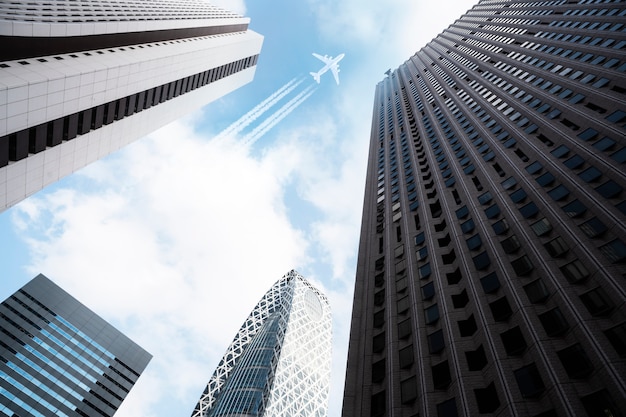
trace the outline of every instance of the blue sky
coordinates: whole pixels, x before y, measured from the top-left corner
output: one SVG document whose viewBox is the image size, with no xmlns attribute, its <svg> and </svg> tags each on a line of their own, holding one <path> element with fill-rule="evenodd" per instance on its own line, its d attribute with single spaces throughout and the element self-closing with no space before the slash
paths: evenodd
<svg viewBox="0 0 626 417">
<path fill-rule="evenodd" d="M 256 302 L 278 278 L 294 267 L 329 295 L 334 315 L 333 375 L 329 416 L 340 415 L 356 257 L 374 89 L 388 68 L 395 68 L 471 6 L 474 0 L 423 1 L 317 0 L 287 1 L 221 0 L 222 6 L 242 12 L 252 19 L 250 27 L 266 37 L 253 83 L 93 164 L 0 214 L 0 260 L 4 273 L 0 283 L 0 295 L 3 299 L 41 271 L 152 353 L 155 357 L 116 415 L 120 417 L 188 416 L 228 344 Z M 344 52 L 338 87 L 327 72 L 313 94 L 254 144 L 245 145 L 240 134 L 216 141 L 214 137 L 292 79 L 307 76 L 285 101 L 315 83 L 307 74 L 323 66 L 311 53 L 335 55 Z M 269 118 L 283 101 L 264 114 L 257 123 Z"/>
</svg>

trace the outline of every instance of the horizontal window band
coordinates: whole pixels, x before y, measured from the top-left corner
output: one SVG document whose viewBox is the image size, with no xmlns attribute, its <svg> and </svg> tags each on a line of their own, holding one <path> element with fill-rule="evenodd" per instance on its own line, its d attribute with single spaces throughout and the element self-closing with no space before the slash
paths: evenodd
<svg viewBox="0 0 626 417">
<path fill-rule="evenodd" d="M 0 61 L 7 61 L 89 51 L 101 49 L 114 48 L 141 44 L 175 40 L 188 38 L 247 31 L 248 24 L 226 25 L 189 28 L 108 34 L 80 36 L 46 37 L 0 36 Z"/>
<path fill-rule="evenodd" d="M 64 141 L 70 140 L 106 125 L 110 124 L 178 96 L 209 84 L 256 65 L 258 58 L 257 54 L 192 75 L 90 108 L 52 120 L 0 137 L 0 167 L 8 165 L 9 161 L 18 161 L 25 158 L 30 154 L 35 154 L 57 145 Z"/>
</svg>

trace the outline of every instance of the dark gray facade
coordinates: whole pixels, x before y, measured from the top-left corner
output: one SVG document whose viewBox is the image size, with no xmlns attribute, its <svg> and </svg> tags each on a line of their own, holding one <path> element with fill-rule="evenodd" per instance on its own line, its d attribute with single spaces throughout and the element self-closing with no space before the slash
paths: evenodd
<svg viewBox="0 0 626 417">
<path fill-rule="evenodd" d="M 377 85 L 375 97 L 343 409 L 343 416 L 473 416 L 481 414 L 504 416 L 624 416 L 626 408 L 626 167 L 626 4 L 622 1 L 482 1 Z"/>
<path fill-rule="evenodd" d="M 118 408 L 151 359 L 151 355 L 48 279 L 40 274 L 0 304 L 0 415 L 25 417 L 72 416 L 92 417 L 97 416 L 112 416 Z"/>
</svg>

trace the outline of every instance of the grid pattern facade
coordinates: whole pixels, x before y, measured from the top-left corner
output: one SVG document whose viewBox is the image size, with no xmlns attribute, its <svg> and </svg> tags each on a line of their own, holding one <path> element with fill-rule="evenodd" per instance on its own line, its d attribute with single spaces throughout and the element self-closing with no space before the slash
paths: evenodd
<svg viewBox="0 0 626 417">
<path fill-rule="evenodd" d="M 39 275 L 0 304 L 0 416 L 21 416 L 47 417 L 52 415 L 74 417 L 112 416 L 118 408 L 151 359 L 151 355 L 145 351 L 45 277 Z"/>
<path fill-rule="evenodd" d="M 211 14 L 214 7 L 200 1 L 187 3 L 189 7 L 205 4 L 206 14 L 192 13 L 189 28 L 174 28 L 157 14 L 143 14 L 160 30 L 107 26 L 109 34 L 83 35 L 80 29 L 73 36 L 55 37 L 49 32 L 47 36 L 0 36 L 0 210 L 9 207 L 54 181 L 203 105 L 228 93 L 252 80 L 263 37 L 247 29 L 248 19 L 222 12 Z M 160 7 L 177 8 L 177 1 L 160 1 Z M 16 50 L 25 56 L 18 59 L 2 60 Z M 59 23 L 65 27 L 82 26 L 88 23 Z M 108 10 L 109 2 L 101 2 L 101 14 Z M 23 47 L 6 50 L 10 45 Z M 115 13 L 122 13 L 125 9 L 121 8 Z"/>
<path fill-rule="evenodd" d="M 210 380 L 193 413 L 192 417 L 235 416 L 297 416 L 324 417 L 327 413 L 330 373 L 332 325 L 330 309 L 327 298 L 295 271 L 291 271 L 278 281 L 264 296 L 241 327 Z"/>
<path fill-rule="evenodd" d="M 343 408 L 343 416 L 472 416 L 491 413 L 501 416 L 622 416 L 626 406 L 626 192 L 626 34 L 626 4 L 622 1 L 482 1 L 377 85 L 375 99 Z"/>
</svg>

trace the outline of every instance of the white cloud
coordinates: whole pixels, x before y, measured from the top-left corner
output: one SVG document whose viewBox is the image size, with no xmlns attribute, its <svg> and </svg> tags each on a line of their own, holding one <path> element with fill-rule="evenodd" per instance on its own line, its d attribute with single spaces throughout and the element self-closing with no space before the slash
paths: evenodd
<svg viewBox="0 0 626 417">
<path fill-rule="evenodd" d="M 75 181 L 89 184 L 89 189 L 63 188 L 55 192 L 42 194 L 15 209 L 16 222 L 29 239 L 32 255 L 31 273 L 44 273 L 95 311 L 109 320 L 154 355 L 153 362 L 117 415 L 137 417 L 159 415 L 153 408 L 163 398 L 179 406 L 171 411 L 192 408 L 222 354 L 248 313 L 273 282 L 294 266 L 305 265 L 308 243 L 302 232 L 290 225 L 283 202 L 282 185 L 290 172 L 270 158 L 257 160 L 250 157 L 247 149 L 231 141 L 206 141 L 191 130 L 188 119 L 172 124 L 127 148 L 117 155 L 86 168 Z"/>
</svg>

